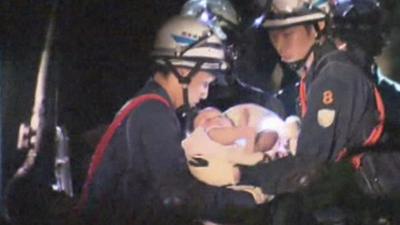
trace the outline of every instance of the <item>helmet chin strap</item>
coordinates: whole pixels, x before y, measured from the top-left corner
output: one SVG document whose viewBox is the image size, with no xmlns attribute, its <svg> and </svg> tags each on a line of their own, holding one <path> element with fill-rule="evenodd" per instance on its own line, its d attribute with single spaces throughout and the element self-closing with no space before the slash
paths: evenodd
<svg viewBox="0 0 400 225">
<path fill-rule="evenodd" d="M 313 44 L 310 48 L 306 55 L 301 59 L 294 62 L 287 63 L 287 64 L 291 70 L 296 71 L 300 70 L 305 64 L 307 60 L 313 51 L 316 46 L 316 44 Z"/>
<path fill-rule="evenodd" d="M 314 43 L 310 48 L 306 55 L 301 59 L 294 62 L 288 63 L 287 63 L 290 69 L 294 70 L 292 71 L 297 71 L 302 68 L 305 64 L 307 60 L 311 54 L 317 46 L 321 45 L 321 40 L 324 30 L 321 30 L 318 24 L 319 23 L 314 23 L 313 26 L 317 35 L 315 38 L 315 42 Z"/>
<path fill-rule="evenodd" d="M 204 62 L 199 60 L 186 76 L 182 76 L 176 68 L 168 59 L 166 59 L 164 60 L 166 64 L 171 70 L 174 75 L 175 76 L 182 87 L 183 99 L 183 104 L 182 108 L 185 115 L 185 132 L 191 130 L 191 126 L 192 118 L 194 115 L 194 113 L 191 106 L 190 107 L 189 96 L 189 85 L 192 79 L 200 69 Z"/>
</svg>

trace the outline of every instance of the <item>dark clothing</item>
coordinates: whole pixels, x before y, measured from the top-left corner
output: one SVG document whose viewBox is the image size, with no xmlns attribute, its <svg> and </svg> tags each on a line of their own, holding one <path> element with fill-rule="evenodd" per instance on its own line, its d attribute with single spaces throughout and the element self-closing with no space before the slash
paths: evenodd
<svg viewBox="0 0 400 225">
<path fill-rule="evenodd" d="M 382 96 L 383 101 L 385 106 L 386 117 L 385 126 L 385 133 L 383 137 L 383 141 L 387 144 L 393 146 L 400 147 L 400 90 L 397 90 L 394 85 L 385 80 L 379 80 L 379 79 L 376 67 L 375 66 L 374 75 L 374 79 L 378 89 Z"/>
<path fill-rule="evenodd" d="M 283 87 L 283 88 L 276 92 L 276 98 L 280 100 L 282 102 L 286 116 L 295 115 L 299 114 L 298 101 L 298 94 L 299 86 L 300 82 L 293 81 L 293 83 L 287 85 Z"/>
<path fill-rule="evenodd" d="M 273 94 L 252 86 L 243 82 L 239 79 L 235 79 L 229 86 L 218 86 L 218 85 L 211 87 L 208 99 L 202 103 L 202 106 L 214 106 L 223 111 L 235 105 L 245 103 L 254 103 L 262 106 L 278 114 L 279 116 L 284 117 L 286 113 L 285 112 L 283 105 L 280 100 L 273 96 Z"/>
<path fill-rule="evenodd" d="M 340 152 L 344 148 L 358 147 L 362 146 L 369 137 L 374 127 L 378 125 L 379 121 L 379 113 L 377 107 L 373 83 L 370 81 L 369 74 L 346 52 L 340 51 L 328 46 L 323 55 L 317 58 L 317 62 L 312 66 L 308 74 L 306 74 L 305 81 L 307 100 L 307 111 L 302 119 L 301 132 L 298 140 L 297 155 L 311 158 L 316 161 L 332 161 L 337 160 Z"/>
<path fill-rule="evenodd" d="M 280 66 L 282 69 L 282 75 L 281 86 L 280 84 L 279 90 L 275 91 L 275 95 L 277 99 L 278 99 L 282 102 L 286 116 L 295 115 L 299 114 L 298 103 L 298 93 L 300 81 L 300 78 L 298 74 L 294 71 L 290 69 L 288 65 L 282 62 L 281 61 Z"/>
<path fill-rule="evenodd" d="M 252 208 L 256 205 L 250 194 L 243 192 L 237 192 L 223 188 L 211 187 L 200 183 L 191 176 L 188 170 L 183 150 L 180 145 L 182 134 L 177 117 L 167 94 L 159 85 L 151 81 L 139 92 L 138 96 L 150 93 L 156 94 L 164 98 L 170 103 L 170 107 L 158 101 L 148 101 L 143 103 L 129 114 L 115 133 L 108 146 L 101 163 L 94 174 L 93 181 L 88 190 L 88 202 L 82 211 L 87 221 L 94 224 L 111 224 L 115 225 L 122 224 L 189 224 L 193 218 L 205 218 L 220 219 L 219 217 L 227 216 L 227 210 Z"/>
<path fill-rule="evenodd" d="M 378 75 L 378 67 L 373 58 L 360 48 L 356 46 L 354 46 L 349 49 L 349 54 L 354 61 L 368 74 L 371 80 L 376 86 L 382 98 L 385 110 L 385 130 L 384 134 L 382 138 L 382 142 L 389 145 L 396 146 L 400 146 L 399 136 L 400 134 L 400 91 L 396 89 L 396 87 L 385 79 Z"/>
<path fill-rule="evenodd" d="M 361 66 L 346 52 L 336 50 L 329 42 L 315 51 L 315 61 L 303 78 L 305 86 L 301 110 L 305 112 L 302 120 L 301 131 L 298 141 L 296 157 L 288 157 L 247 170 L 243 168 L 243 182 L 246 183 L 246 175 L 251 180 L 258 179 L 260 185 L 266 193 L 275 194 L 296 191 L 300 188 L 306 186 L 317 172 L 320 166 L 327 162 L 335 162 L 344 148 L 350 148 L 364 145 L 374 129 L 379 123 L 379 114 L 374 90 L 374 86 Z"/>
</svg>

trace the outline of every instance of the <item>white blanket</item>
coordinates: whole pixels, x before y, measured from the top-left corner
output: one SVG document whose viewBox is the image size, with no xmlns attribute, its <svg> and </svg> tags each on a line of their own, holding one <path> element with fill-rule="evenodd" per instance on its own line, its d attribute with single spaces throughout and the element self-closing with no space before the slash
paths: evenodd
<svg viewBox="0 0 400 225">
<path fill-rule="evenodd" d="M 182 142 L 182 146 L 185 152 L 190 172 L 199 180 L 209 185 L 218 186 L 236 185 L 240 180 L 240 172 L 236 165 L 255 165 L 264 159 L 264 153 L 259 152 L 253 153 L 245 153 L 243 145 L 238 144 L 228 145 L 222 145 L 212 140 L 207 134 L 204 128 L 198 127 Z M 277 156 L 281 156 L 290 152 L 294 155 L 294 150 L 288 149 L 294 145 L 290 142 L 297 140 L 298 130 L 298 125 L 294 126 L 292 118 L 287 124 L 278 115 L 267 109 L 258 105 L 257 104 L 242 104 L 234 106 L 225 111 L 224 114 L 232 120 L 235 125 L 238 125 L 241 118 L 243 110 L 247 110 L 248 114 L 247 126 L 254 127 L 257 131 L 268 130 L 277 131 L 279 138 L 272 150 L 266 153 L 273 159 Z"/>
</svg>

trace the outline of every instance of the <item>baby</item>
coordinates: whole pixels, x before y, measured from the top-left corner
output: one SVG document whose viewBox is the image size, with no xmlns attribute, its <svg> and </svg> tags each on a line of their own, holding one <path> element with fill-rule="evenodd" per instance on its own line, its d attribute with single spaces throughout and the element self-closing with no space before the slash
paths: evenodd
<svg viewBox="0 0 400 225">
<path fill-rule="evenodd" d="M 208 135 L 210 139 L 224 145 L 231 145 L 236 144 L 241 146 L 245 149 L 242 152 L 247 156 L 251 155 L 251 153 L 269 151 L 274 145 L 278 138 L 278 133 L 272 130 L 267 129 L 257 132 L 257 129 L 253 126 L 249 126 L 250 112 L 246 107 L 240 113 L 241 115 L 237 123 L 217 109 L 212 107 L 208 107 L 199 112 L 194 121 L 194 127 L 195 129 L 200 127 L 204 129 Z M 242 159 L 237 159 L 238 164 L 252 165 L 256 163 L 253 162 L 247 163 Z"/>
<path fill-rule="evenodd" d="M 199 180 L 210 185 L 219 186 L 236 185 L 240 179 L 240 172 L 237 165 L 246 165 L 250 166 L 261 162 L 265 162 L 276 158 L 276 151 L 272 151 L 278 148 L 279 144 L 279 135 L 273 126 L 263 126 L 263 120 L 268 119 L 282 125 L 283 121 L 276 115 L 262 107 L 252 104 L 243 104 L 231 108 L 224 113 L 215 108 L 207 108 L 202 110 L 194 120 L 194 131 L 182 143 L 191 173 Z"/>
</svg>

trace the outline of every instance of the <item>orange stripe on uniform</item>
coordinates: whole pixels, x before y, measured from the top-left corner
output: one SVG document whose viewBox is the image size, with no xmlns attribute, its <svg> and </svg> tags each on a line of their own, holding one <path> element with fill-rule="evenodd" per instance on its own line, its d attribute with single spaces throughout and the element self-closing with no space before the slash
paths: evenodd
<svg viewBox="0 0 400 225">
<path fill-rule="evenodd" d="M 374 91 L 377 109 L 379 114 L 378 123 L 374 128 L 371 133 L 369 137 L 364 141 L 363 146 L 370 146 L 376 144 L 382 136 L 384 129 L 385 113 L 385 109 L 382 98 L 377 88 L 375 86 Z M 361 162 L 364 155 L 363 154 L 359 154 L 355 156 L 353 156 L 351 161 L 353 166 L 355 169 L 359 169 L 361 166 Z"/>
<path fill-rule="evenodd" d="M 378 117 L 379 122 L 378 123 L 371 133 L 370 135 L 366 140 L 363 145 L 366 146 L 368 146 L 376 144 L 382 135 L 383 134 L 385 117 L 385 109 L 382 98 L 379 92 L 375 86 L 374 91 L 376 102 L 377 108 L 379 115 L 379 119 Z"/>
<path fill-rule="evenodd" d="M 301 114 L 301 116 L 303 119 L 307 111 L 307 93 L 305 81 L 305 77 L 304 75 L 301 79 L 300 84 L 299 96 L 300 100 Z"/>
</svg>

